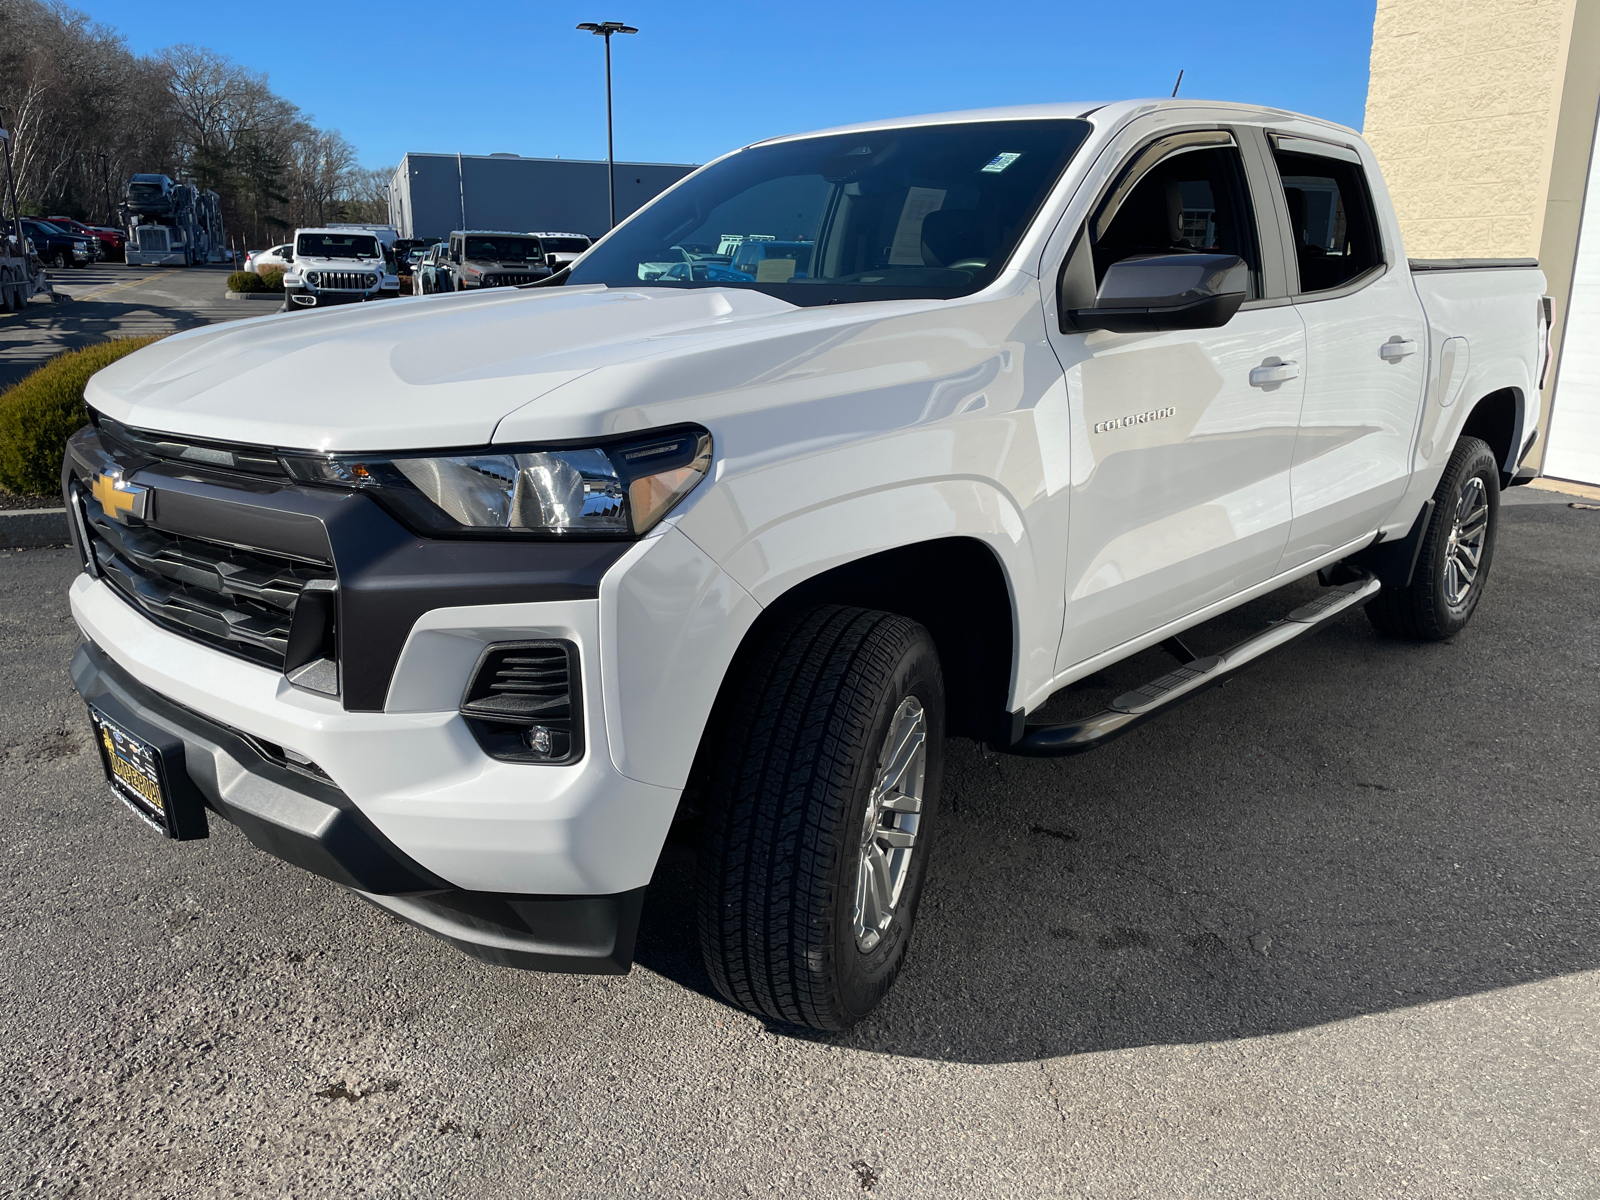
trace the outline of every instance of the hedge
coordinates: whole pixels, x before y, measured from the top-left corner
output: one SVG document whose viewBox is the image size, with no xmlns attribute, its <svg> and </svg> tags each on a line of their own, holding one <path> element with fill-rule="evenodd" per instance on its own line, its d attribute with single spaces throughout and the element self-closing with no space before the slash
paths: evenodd
<svg viewBox="0 0 1600 1200">
<path fill-rule="evenodd" d="M 257 277 L 264 286 L 265 290 L 273 292 L 284 292 L 283 279 L 284 271 L 280 269 L 267 269 L 260 272 Z"/>
<path fill-rule="evenodd" d="M 227 281 L 227 290 L 238 293 L 265 291 L 265 285 L 256 273 L 244 271 L 237 271 L 230 274 Z"/>
<path fill-rule="evenodd" d="M 113 340 L 58 355 L 0 394 L 0 488 L 17 493 L 48 494 L 58 491 L 65 444 L 69 437 L 89 420 L 83 399 L 85 386 L 92 375 L 131 352 L 159 340 L 157 335 Z"/>
</svg>

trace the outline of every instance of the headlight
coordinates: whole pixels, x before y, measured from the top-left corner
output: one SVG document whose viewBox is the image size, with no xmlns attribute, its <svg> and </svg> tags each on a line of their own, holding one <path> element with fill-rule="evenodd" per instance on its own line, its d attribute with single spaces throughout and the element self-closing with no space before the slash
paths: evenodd
<svg viewBox="0 0 1600 1200">
<path fill-rule="evenodd" d="M 365 490 L 407 524 L 431 534 L 453 535 L 591 537 L 637 537 L 656 526 L 708 472 L 712 459 L 712 438 L 706 430 L 690 427 L 582 447 L 512 448 L 461 454 L 284 456 L 289 473 L 306 482 Z"/>
</svg>

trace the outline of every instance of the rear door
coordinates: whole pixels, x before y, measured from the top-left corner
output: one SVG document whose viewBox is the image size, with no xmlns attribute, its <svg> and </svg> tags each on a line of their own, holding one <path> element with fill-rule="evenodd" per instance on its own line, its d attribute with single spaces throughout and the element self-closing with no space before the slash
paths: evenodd
<svg viewBox="0 0 1600 1200">
<path fill-rule="evenodd" d="M 1301 320 L 1287 298 L 1276 227 L 1264 224 L 1256 197 L 1267 184 L 1257 130 L 1216 128 L 1172 131 L 1170 126 L 1135 143 L 1063 259 L 1066 271 L 1082 271 L 1082 246 L 1089 245 L 1096 287 L 1112 261 L 1139 254 L 1196 251 L 1236 253 L 1252 266 L 1252 297 L 1224 327 L 1139 334 L 1062 332 L 1053 320 L 1050 334 L 1066 376 L 1071 448 L 1066 618 L 1057 668 L 1064 669 L 1267 579 L 1280 561 L 1291 525 L 1289 471 L 1299 417 L 1305 344 Z M 1057 286 L 1057 270 L 1046 271 L 1047 287 Z"/>
<path fill-rule="evenodd" d="M 1427 371 L 1428 347 L 1424 314 L 1405 261 L 1380 224 L 1366 167 L 1356 147 L 1273 133 L 1270 156 L 1289 246 L 1285 255 L 1296 307 L 1306 328 L 1306 379 L 1291 479 L 1294 520 L 1282 566 L 1290 570 L 1376 530 L 1401 497 L 1409 481 L 1410 459 Z"/>
</svg>

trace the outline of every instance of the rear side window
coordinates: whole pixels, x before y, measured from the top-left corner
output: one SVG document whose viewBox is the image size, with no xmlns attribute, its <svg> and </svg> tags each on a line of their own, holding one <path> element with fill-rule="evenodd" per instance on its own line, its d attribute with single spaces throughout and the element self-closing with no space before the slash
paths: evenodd
<svg viewBox="0 0 1600 1200">
<path fill-rule="evenodd" d="M 1358 162 L 1278 149 L 1274 155 L 1282 185 L 1299 273 L 1299 292 L 1314 293 L 1341 287 L 1384 263 L 1376 218 L 1363 169 Z"/>
<path fill-rule="evenodd" d="M 1113 190 L 1090 226 L 1096 284 L 1101 282 L 1109 265 L 1126 258 L 1149 254 L 1224 253 L 1240 256 L 1251 269 L 1251 298 L 1260 297 L 1259 269 L 1253 214 L 1239 150 L 1233 144 L 1186 148 L 1162 159 L 1133 182 L 1128 180 Z"/>
</svg>

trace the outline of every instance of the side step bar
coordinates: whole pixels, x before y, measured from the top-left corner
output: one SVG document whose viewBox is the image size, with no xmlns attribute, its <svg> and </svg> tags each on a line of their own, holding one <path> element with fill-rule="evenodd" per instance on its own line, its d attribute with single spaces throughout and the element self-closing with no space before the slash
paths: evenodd
<svg viewBox="0 0 1600 1200">
<path fill-rule="evenodd" d="M 1265 629 L 1220 654 L 1195 659 L 1137 689 L 1118 696 L 1107 708 L 1087 718 L 1061 725 L 1027 725 L 1022 738 L 1008 748 L 994 748 L 1018 756 L 1049 757 L 1073 755 L 1095 749 L 1207 689 L 1227 680 L 1241 669 L 1377 595 L 1382 586 L 1378 579 L 1370 577 L 1335 587 Z M 1186 649 L 1178 639 L 1169 639 L 1180 658 Z"/>
</svg>

